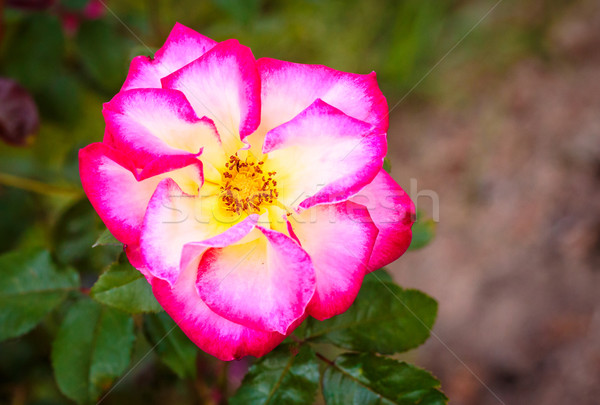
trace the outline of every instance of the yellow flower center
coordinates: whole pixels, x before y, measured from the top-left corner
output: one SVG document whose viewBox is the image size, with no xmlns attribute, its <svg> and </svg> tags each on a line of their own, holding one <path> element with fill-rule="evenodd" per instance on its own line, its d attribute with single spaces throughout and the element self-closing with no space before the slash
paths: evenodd
<svg viewBox="0 0 600 405">
<path fill-rule="evenodd" d="M 236 155 L 231 156 L 225 166 L 225 170 L 222 174 L 222 180 L 220 188 L 220 200 L 223 206 L 227 211 L 238 214 L 244 212 L 248 214 L 261 213 L 265 211 L 264 207 L 270 205 L 275 204 L 279 193 L 277 189 L 277 183 L 273 178 L 276 172 L 263 172 L 264 161 L 257 161 L 251 154 L 243 161 Z"/>
</svg>

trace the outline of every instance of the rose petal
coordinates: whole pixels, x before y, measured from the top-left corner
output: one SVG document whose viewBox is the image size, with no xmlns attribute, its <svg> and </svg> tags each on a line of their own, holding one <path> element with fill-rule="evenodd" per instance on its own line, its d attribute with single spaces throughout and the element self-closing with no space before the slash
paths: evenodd
<svg viewBox="0 0 600 405">
<path fill-rule="evenodd" d="M 269 352 L 284 340 L 286 336 L 275 332 L 268 332 L 256 330 L 225 319 L 214 312 L 204 303 L 198 294 L 195 283 L 198 271 L 198 258 L 185 269 L 185 270 L 173 286 L 161 279 L 152 279 L 151 282 L 154 294 L 160 304 L 173 319 L 187 336 L 202 350 L 222 360 L 227 361 L 237 359 L 247 355 L 259 357 Z"/>
<path fill-rule="evenodd" d="M 137 88 L 161 88 L 161 79 L 196 59 L 215 46 L 218 43 L 181 24 L 176 23 L 165 43 L 155 54 L 153 59 L 146 56 L 138 56 L 134 58 L 131 64 L 127 78 L 121 90 L 125 90 Z"/>
<path fill-rule="evenodd" d="M 138 241 L 143 218 L 150 198 L 159 182 L 167 176 L 177 179 L 183 184 L 183 180 L 188 180 L 192 185 L 185 184 L 187 189 L 202 184 L 201 171 L 201 164 L 197 159 L 189 160 L 184 156 L 151 163 L 146 173 L 140 172 L 134 167 L 126 156 L 103 143 L 94 143 L 80 150 L 79 156 L 80 174 L 83 187 L 91 203 L 112 234 L 124 244 L 130 244 Z"/>
<path fill-rule="evenodd" d="M 196 112 L 198 116 L 205 116 L 213 120 L 226 150 L 230 154 L 234 154 L 242 145 L 240 140 L 254 131 L 258 126 L 260 119 L 260 80 L 253 55 L 249 48 L 241 45 L 235 40 L 228 40 L 220 43 L 201 57 L 192 62 L 181 69 L 162 79 L 163 88 L 177 89 L 184 93 Z"/>
<path fill-rule="evenodd" d="M 311 256 L 316 276 L 316 291 L 306 311 L 316 319 L 323 320 L 344 312 L 350 307 L 359 291 L 378 232 L 365 207 L 351 202 L 347 201 L 342 203 L 316 206 L 289 217 L 291 226 L 303 248 Z"/>
<path fill-rule="evenodd" d="M 357 195 L 353 196 L 350 200 L 359 204 L 365 205 L 369 209 L 369 214 L 379 230 L 378 234 L 369 263 L 369 271 L 374 271 L 398 259 L 409 247 L 412 237 L 411 227 L 414 221 L 415 209 L 414 205 L 407 193 L 397 184 L 385 170 L 381 170 L 374 180 L 360 191 Z"/>
<path fill-rule="evenodd" d="M 216 221 L 211 217 L 210 207 L 203 207 L 210 203 L 203 198 L 184 193 L 178 185 L 171 179 L 165 179 L 158 185 L 148 205 L 142 228 L 140 242 L 142 255 L 144 259 L 145 266 L 154 277 L 160 278 L 174 284 L 183 268 L 192 260 L 201 255 L 203 251 L 216 243 L 220 246 L 226 246 L 242 238 L 252 230 L 257 220 L 257 216 L 248 217 L 243 221 L 233 226 Z M 182 264 L 182 254 L 185 244 L 191 244 L 199 248 L 193 252 L 188 249 L 185 260 Z M 207 212 L 202 212 L 204 208 L 208 208 Z"/>
<path fill-rule="evenodd" d="M 306 306 L 312 297 L 315 287 L 315 275 L 309 256 L 300 246 L 287 236 L 279 232 L 257 227 L 265 236 L 251 242 L 222 248 L 210 248 L 204 254 L 200 262 L 197 283 L 198 292 L 203 301 L 216 313 L 230 320 L 255 329 L 278 332 L 285 335 L 296 321 L 304 316 Z"/>
<path fill-rule="evenodd" d="M 320 99 L 356 119 L 367 122 L 375 126 L 380 133 L 386 133 L 388 126 L 388 108 L 386 100 L 378 87 L 375 72 L 365 75 L 342 72 L 320 65 L 309 65 L 293 63 L 269 58 L 263 58 L 256 60 L 261 78 L 262 109 L 261 126 L 256 134 L 264 136 L 267 131 L 292 119 L 313 103 L 316 99 Z"/>
<path fill-rule="evenodd" d="M 268 132 L 264 143 L 263 152 L 268 154 L 269 168 L 277 169 L 276 179 L 281 190 L 279 201 L 288 206 L 306 208 L 316 204 L 342 201 L 357 192 L 372 180 L 381 168 L 387 148 L 385 135 L 381 134 L 371 125 L 351 117 L 321 100 L 317 100 L 303 112 L 290 121 Z"/>
<path fill-rule="evenodd" d="M 118 93 L 110 102 L 105 104 L 103 112 L 107 126 L 105 142 L 128 154 L 138 167 L 142 167 L 158 157 L 169 155 L 196 154 L 202 149 L 202 160 L 210 165 L 211 171 L 225 163 L 225 157 L 220 140 L 213 122 L 207 118 L 198 118 L 185 96 L 180 91 L 163 89 L 136 89 Z M 209 172 L 214 178 L 217 174 Z"/>
</svg>

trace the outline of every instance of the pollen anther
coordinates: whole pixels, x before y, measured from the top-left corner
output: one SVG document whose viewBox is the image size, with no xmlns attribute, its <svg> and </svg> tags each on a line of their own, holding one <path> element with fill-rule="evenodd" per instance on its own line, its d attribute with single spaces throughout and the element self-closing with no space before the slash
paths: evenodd
<svg viewBox="0 0 600 405">
<path fill-rule="evenodd" d="M 264 161 L 257 161 L 250 156 L 244 162 L 236 155 L 231 155 L 228 161 L 225 165 L 225 170 L 222 174 L 222 181 L 220 199 L 226 210 L 238 214 L 244 212 L 249 213 L 262 213 L 264 206 L 274 204 L 279 194 L 276 188 L 277 183 L 272 177 L 276 175 L 275 171 L 269 172 L 265 175 L 261 168 L 264 164 Z"/>
</svg>

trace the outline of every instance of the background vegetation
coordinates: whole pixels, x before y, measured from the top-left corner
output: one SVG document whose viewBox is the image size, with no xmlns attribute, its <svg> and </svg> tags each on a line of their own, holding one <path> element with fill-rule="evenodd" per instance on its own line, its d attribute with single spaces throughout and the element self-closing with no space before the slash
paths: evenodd
<svg viewBox="0 0 600 405">
<path fill-rule="evenodd" d="M 253 49 L 255 56 L 327 65 L 340 70 L 365 73 L 375 70 L 391 108 L 390 155 L 394 177 L 409 191 L 409 178 L 419 179 L 419 187 L 433 189 L 450 208 L 443 210 L 436 243 L 419 253 L 410 252 L 392 269 L 396 279 L 440 297 L 442 320 L 437 330 L 439 338 L 407 357 L 434 370 L 455 404 L 539 403 L 593 403 L 593 382 L 600 378 L 597 365 L 562 360 L 599 355 L 586 350 L 597 327 L 597 299 L 584 287 L 597 281 L 598 250 L 598 206 L 568 202 L 548 208 L 543 202 L 560 199 L 562 189 L 598 202 L 598 99 L 584 94 L 600 94 L 594 83 L 600 83 L 598 64 L 599 12 L 593 1 L 561 2 L 552 0 L 496 1 L 383 0 L 283 1 L 260 0 L 160 1 L 122 0 L 102 3 L 84 0 L 36 1 L 0 0 L 2 23 L 0 42 L 0 76 L 16 80 L 33 95 L 40 114 L 40 127 L 35 136 L 11 138 L 0 144 L 0 252 L 41 247 L 50 248 L 56 261 L 79 271 L 85 289 L 91 287 L 105 268 L 117 258 L 120 248 L 108 245 L 91 249 L 104 227 L 85 198 L 79 183 L 77 153 L 82 146 L 101 140 L 104 128 L 100 107 L 121 88 L 130 59 L 139 54 L 151 54 L 164 40 L 176 20 L 214 39 L 236 38 Z M 246 359 L 215 375 L 215 360 L 202 355 L 192 364 L 165 357 L 160 345 L 145 358 L 168 321 L 157 316 L 134 346 L 132 364 L 141 363 L 103 403 L 194 403 L 194 398 L 210 396 L 202 382 L 219 387 L 221 375 L 229 375 L 233 391 L 249 367 Z M 49 404 L 69 403 L 57 387 L 50 362 L 51 340 L 63 319 L 51 314 L 28 335 L 0 343 L 0 403 Z M 541 152 L 542 172 L 525 164 Z M 557 242 L 542 243 L 555 228 L 561 228 Z M 524 199 L 506 197 L 526 194 L 529 187 L 541 192 Z M 507 230 L 496 223 L 521 225 L 520 231 Z M 572 389 L 559 390 L 557 381 L 566 379 Z M 548 340 L 546 347 L 531 348 L 540 337 Z M 537 224 L 534 219 L 545 212 L 548 223 Z M 525 324 L 540 326 L 520 336 Z M 575 281 L 564 275 L 567 269 L 578 275 Z M 432 209 L 426 201 L 420 208 L 432 215 Z M 449 355 L 445 342 L 456 350 L 456 356 Z M 557 282 L 541 283 L 550 273 Z M 572 370 L 585 370 L 583 376 L 571 375 Z M 584 127 L 574 126 L 573 121 L 590 123 Z M 536 177 L 528 183 L 523 180 L 530 173 Z M 518 279 L 525 290 L 511 284 Z M 568 150 L 569 140 L 579 145 Z M 485 294 L 491 289 L 502 295 Z M 489 337 L 494 333 L 508 340 Z M 575 86 L 583 92 L 569 92 Z"/>
</svg>

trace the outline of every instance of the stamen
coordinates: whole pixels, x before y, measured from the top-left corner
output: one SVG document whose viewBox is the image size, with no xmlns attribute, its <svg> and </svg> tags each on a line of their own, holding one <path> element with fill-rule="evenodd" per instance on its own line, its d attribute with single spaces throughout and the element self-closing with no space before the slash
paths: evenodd
<svg viewBox="0 0 600 405">
<path fill-rule="evenodd" d="M 220 188 L 221 194 L 220 198 L 227 211 L 239 214 L 243 211 L 250 213 L 260 213 L 264 206 L 276 203 L 276 198 L 280 195 L 276 187 L 277 183 L 273 178 L 276 172 L 268 172 L 265 176 L 261 167 L 266 162 L 262 161 L 256 161 L 253 156 L 249 156 L 245 161 L 241 161 L 237 155 L 231 155 L 229 161 L 224 165 L 226 169 L 222 175 L 224 181 Z"/>
</svg>

